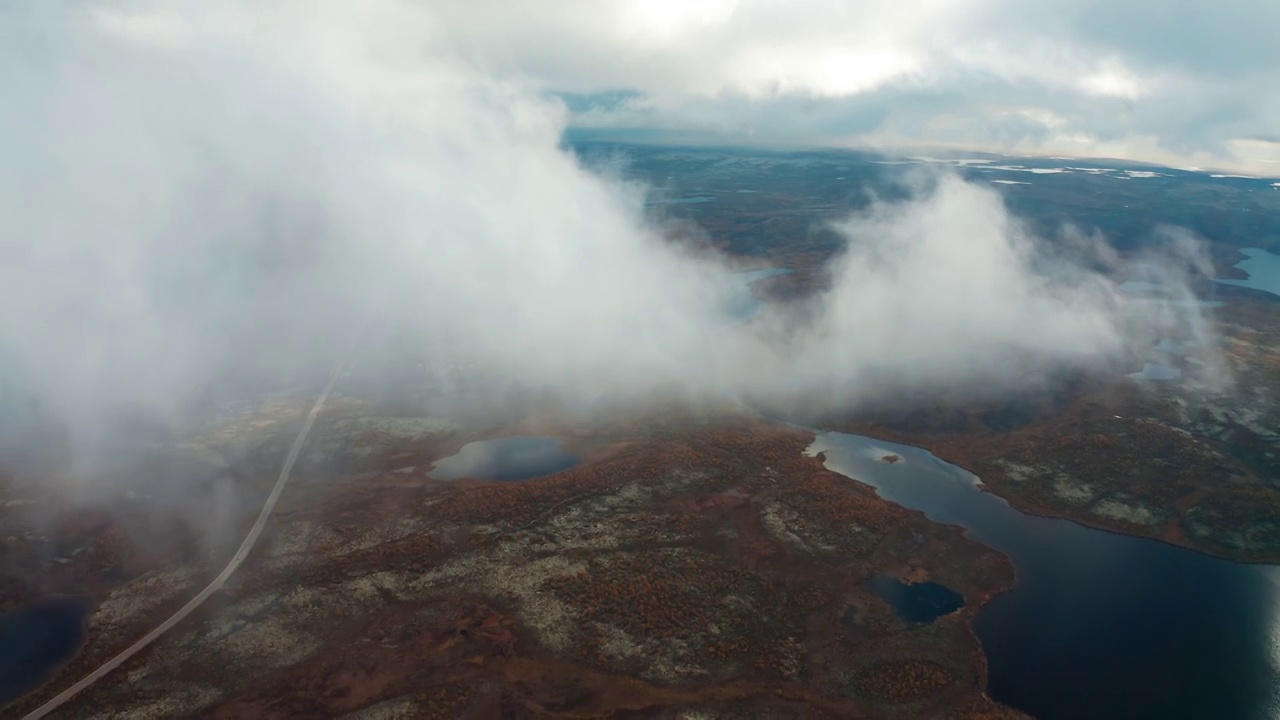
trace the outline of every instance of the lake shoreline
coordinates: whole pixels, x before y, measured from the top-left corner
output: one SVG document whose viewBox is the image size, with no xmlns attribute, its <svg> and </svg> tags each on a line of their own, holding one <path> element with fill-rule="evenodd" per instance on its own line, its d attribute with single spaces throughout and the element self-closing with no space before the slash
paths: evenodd
<svg viewBox="0 0 1280 720">
<path fill-rule="evenodd" d="M 989 488 L 977 475 L 921 447 L 872 436 L 835 431 L 820 433 L 805 453 L 820 458 L 825 468 L 873 489 L 885 500 L 925 514 L 930 522 L 962 528 L 967 538 L 1003 554 L 1015 567 L 1012 588 L 989 599 L 973 616 L 972 628 L 988 660 L 987 688 L 992 699 L 1041 717 L 1127 717 L 1144 708 L 1157 708 L 1171 717 L 1202 717 L 1207 708 L 1220 708 L 1229 715 L 1253 713 L 1280 702 L 1276 689 L 1280 676 L 1268 649 L 1275 640 L 1269 621 L 1280 587 L 1272 567 L 1233 562 L 1154 538 L 1090 527 L 1070 519 L 1026 513 Z M 901 463 L 883 463 L 878 459 L 887 451 L 903 455 Z M 1188 636 L 1186 642 L 1166 648 L 1170 632 Z M 1129 676 L 1147 678 L 1152 684 L 1130 683 Z"/>
<path fill-rule="evenodd" d="M 1280 552 L 1227 552 L 1195 544 L 1187 538 L 1171 538 L 1167 535 L 1105 520 L 1082 512 L 1073 512 L 1071 508 L 1041 504 L 1019 495 L 1003 492 L 998 482 L 994 485 L 983 475 L 979 486 L 983 491 L 1003 500 L 1016 510 L 1032 517 L 1065 520 L 1086 528 L 1125 536 L 1151 540 L 1213 558 L 1248 565 L 1280 565 Z M 953 465 L 967 470 L 974 465 L 973 456 L 954 452 L 954 445 L 964 438 L 948 438 L 944 440 L 926 435 L 897 431 L 877 425 L 856 424 L 819 425 L 822 431 L 852 434 L 920 448 Z"/>
</svg>

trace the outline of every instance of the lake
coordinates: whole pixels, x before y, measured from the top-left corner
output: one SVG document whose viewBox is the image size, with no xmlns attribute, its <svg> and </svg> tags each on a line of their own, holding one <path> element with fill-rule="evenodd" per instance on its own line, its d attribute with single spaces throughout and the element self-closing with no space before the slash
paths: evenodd
<svg viewBox="0 0 1280 720">
<path fill-rule="evenodd" d="M 991 600 L 979 613 L 974 626 L 989 660 L 989 695 L 1041 718 L 1280 718 L 1280 568 L 1232 563 L 1152 540 L 1091 529 L 1065 520 L 1021 514 L 1000 497 L 983 491 L 978 477 L 919 448 L 840 433 L 820 433 L 806 452 L 825 452 L 827 468 L 872 486 L 887 500 L 925 513 L 933 521 L 962 526 L 972 538 L 1008 555 L 1018 570 L 1016 588 Z M 880 460 L 890 453 L 902 458 L 891 465 Z"/>
<path fill-rule="evenodd" d="M 85 599 L 70 597 L 54 597 L 37 602 L 0 616 L 0 706 L 13 701 L 31 692 L 47 681 L 60 666 L 72 658 L 84 641 L 86 631 L 84 623 L 91 606 Z"/>
<path fill-rule="evenodd" d="M 1165 381 L 1177 379 L 1181 373 L 1176 369 L 1159 363 L 1145 362 L 1143 370 L 1128 374 L 1128 377 L 1140 380 L 1148 380 Z"/>
<path fill-rule="evenodd" d="M 756 295 L 751 286 L 755 283 L 773 277 L 789 274 L 792 270 L 785 268 L 765 268 L 761 269 L 734 273 L 734 279 L 741 283 L 740 289 L 731 300 L 728 314 L 732 317 L 743 321 L 748 320 L 757 315 L 762 308 L 763 303 Z"/>
<path fill-rule="evenodd" d="M 513 482 L 549 475 L 578 465 L 582 460 L 564 448 L 560 441 L 549 437 L 511 436 L 468 443 L 456 454 L 438 461 L 428 475 L 432 478 L 443 480 L 472 479 Z"/>
<path fill-rule="evenodd" d="M 1260 290 L 1280 296 L 1280 256 L 1258 248 L 1245 248 L 1240 251 L 1247 257 L 1234 266 L 1248 273 L 1249 277 L 1243 280 L 1233 279 L 1216 279 L 1218 283 Z"/>
</svg>

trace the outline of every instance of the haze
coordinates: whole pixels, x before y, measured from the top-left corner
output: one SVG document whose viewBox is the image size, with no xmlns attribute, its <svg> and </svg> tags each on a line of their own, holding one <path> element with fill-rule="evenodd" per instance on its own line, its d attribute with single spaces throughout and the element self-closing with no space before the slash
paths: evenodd
<svg viewBox="0 0 1280 720">
<path fill-rule="evenodd" d="M 588 171 L 560 142 L 574 114 L 523 54 L 531 36 L 488 38 L 460 47 L 489 5 L 422 3 L 380 2 L 40 3 L 4 9 L 0 53 L 5 101 L 0 108 L 0 212 L 7 223 L 0 247 L 0 359 L 5 369 L 3 435 L 11 447 L 38 425 L 66 428 L 79 452 L 96 452 L 122 411 L 177 426 L 201 402 L 235 384 L 267 387 L 310 377 L 347 357 L 412 352 L 427 362 L 465 363 L 583 409 L 646 400 L 664 392 L 691 399 L 741 399 L 764 406 L 816 402 L 845 406 L 899 389 L 1022 386 L 1060 368 L 1112 364 L 1135 337 L 1151 338 L 1171 316 L 1128 301 L 1114 283 L 1032 237 L 992 190 L 946 174 L 903 176 L 915 193 L 908 203 L 880 203 L 839 225 L 851 248 L 831 269 L 831 288 L 804 307 L 777 307 L 747 324 L 724 311 L 739 286 L 729 261 L 671 243 L 644 210 L 645 189 Z M 657 20 L 630 48 L 643 57 L 684 62 L 650 37 L 668 26 Z M 884 80 L 873 77 L 809 91 L 851 95 Z M 530 4 L 515 11 L 564 22 L 566 10 Z M 686 92 L 712 91 L 722 82 L 699 71 Z M 745 97 L 769 79 L 737 78 Z M 574 84 L 589 90 L 626 82 L 618 78 Z"/>
</svg>

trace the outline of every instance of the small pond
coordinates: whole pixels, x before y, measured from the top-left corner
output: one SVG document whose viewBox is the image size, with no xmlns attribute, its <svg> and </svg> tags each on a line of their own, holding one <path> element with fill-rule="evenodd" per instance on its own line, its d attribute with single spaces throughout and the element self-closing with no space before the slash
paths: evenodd
<svg viewBox="0 0 1280 720">
<path fill-rule="evenodd" d="M 1159 363 L 1146 362 L 1142 370 L 1140 371 L 1128 374 L 1128 377 L 1139 380 L 1166 381 L 1177 379 L 1180 375 L 1179 370 Z"/>
<path fill-rule="evenodd" d="M 550 475 L 578 465 L 582 460 L 565 449 L 560 441 L 549 437 L 511 436 L 468 443 L 456 454 L 437 461 L 428 476 L 442 480 L 473 479 L 503 482 L 515 482 Z"/>
<path fill-rule="evenodd" d="M 85 623 L 91 604 L 83 598 L 55 597 L 36 602 L 0 616 L 0 705 L 13 701 L 34 690 L 49 679 L 58 668 L 73 657 L 85 639 Z"/>
<path fill-rule="evenodd" d="M 884 575 L 876 575 L 868 584 L 871 590 L 893 608 L 900 618 L 911 623 L 927 623 L 960 609 L 965 605 L 963 597 L 944 585 L 932 582 L 907 582 L 895 577 Z"/>
</svg>

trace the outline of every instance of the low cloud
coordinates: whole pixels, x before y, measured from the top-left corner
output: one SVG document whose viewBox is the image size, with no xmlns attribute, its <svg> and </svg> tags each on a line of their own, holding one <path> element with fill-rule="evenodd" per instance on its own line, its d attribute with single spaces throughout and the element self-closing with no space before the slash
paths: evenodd
<svg viewBox="0 0 1280 720">
<path fill-rule="evenodd" d="M 204 403 L 241 389 L 309 379 L 326 370 L 354 345 L 367 361 L 407 355 L 429 365 L 457 365 L 583 409 L 646 400 L 666 392 L 694 398 L 735 398 L 780 406 L 806 402 L 848 403 L 900 388 L 1021 384 L 1058 369 L 1111 363 L 1125 354 L 1139 310 L 1106 277 L 1047 251 L 1004 207 L 997 193 L 950 175 L 918 175 L 909 201 L 878 203 L 838 225 L 850 247 L 831 267 L 830 288 L 800 308 L 778 307 L 745 324 L 726 310 L 743 291 L 728 262 L 671 242 L 645 218 L 643 189 L 595 174 L 559 145 L 568 116 L 538 85 L 490 73 L 448 48 L 439 18 L 417 5 L 387 1 L 362 4 L 257 3 L 39 7 L 0 31 L 0 63 L 20 69 L 0 110 L 0 206 L 7 228 L 0 240 L 0 359 L 5 371 L 3 433 L 12 440 L 38 425 L 62 429 L 81 452 L 102 452 L 123 414 L 178 428 Z"/>
<path fill-rule="evenodd" d="M 822 309 L 814 324 L 815 336 L 801 341 L 800 375 L 839 390 L 837 396 L 857 399 L 863 386 L 886 393 L 929 388 L 939 390 L 976 384 L 1013 386 L 1051 374 L 1065 366 L 1109 361 L 1126 346 L 1118 320 L 1123 297 L 1109 280 L 1060 257 L 1049 263 L 1043 245 L 1004 206 L 999 194 L 950 174 L 918 176 L 916 196 L 900 203 L 879 202 L 838 225 L 850 246 L 831 268 L 831 289 L 819 299 Z"/>
</svg>

